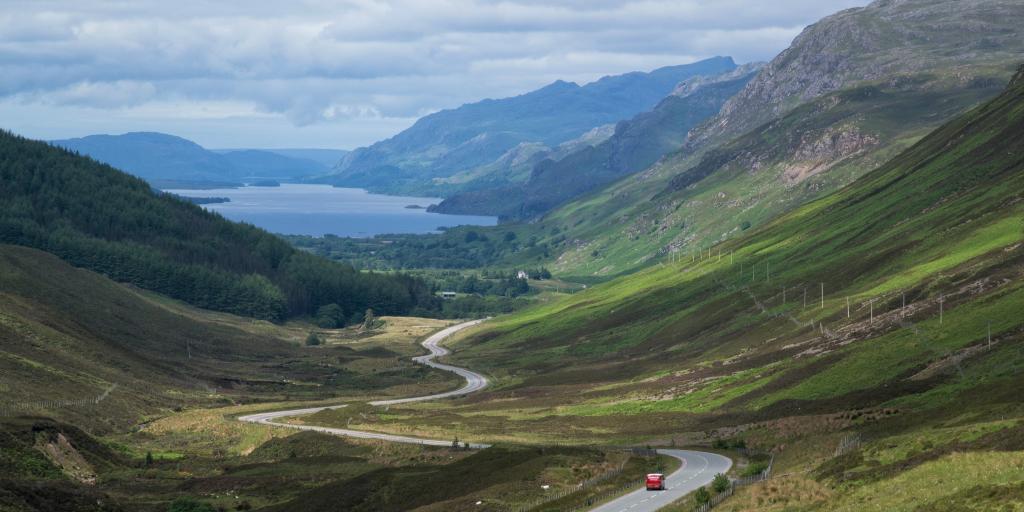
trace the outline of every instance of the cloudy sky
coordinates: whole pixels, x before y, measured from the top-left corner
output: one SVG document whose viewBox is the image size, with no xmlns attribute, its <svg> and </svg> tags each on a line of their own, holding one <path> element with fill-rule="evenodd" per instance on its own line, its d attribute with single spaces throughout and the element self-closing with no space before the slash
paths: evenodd
<svg viewBox="0 0 1024 512">
<path fill-rule="evenodd" d="M 0 9 L 0 127 L 31 137 L 49 139 L 142 130 L 168 132 L 192 139 L 207 147 L 308 147 L 353 148 L 393 135 L 426 113 L 480 99 L 520 94 L 559 79 L 584 83 L 605 75 L 691 62 L 708 56 L 731 55 L 739 62 L 767 60 L 786 47 L 805 25 L 840 9 L 867 4 L 867 0 L 655 0 L 637 1 L 587 0 L 258 0 L 210 2 L 195 0 L 1 0 Z"/>
</svg>

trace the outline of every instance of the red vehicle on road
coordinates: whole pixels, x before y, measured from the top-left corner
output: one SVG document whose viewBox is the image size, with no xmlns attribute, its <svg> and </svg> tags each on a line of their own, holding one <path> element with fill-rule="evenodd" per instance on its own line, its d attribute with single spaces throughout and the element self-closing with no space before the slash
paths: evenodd
<svg viewBox="0 0 1024 512">
<path fill-rule="evenodd" d="M 665 490 L 665 475 L 660 473 L 652 473 L 646 475 L 646 488 L 648 491 L 661 490 Z"/>
</svg>

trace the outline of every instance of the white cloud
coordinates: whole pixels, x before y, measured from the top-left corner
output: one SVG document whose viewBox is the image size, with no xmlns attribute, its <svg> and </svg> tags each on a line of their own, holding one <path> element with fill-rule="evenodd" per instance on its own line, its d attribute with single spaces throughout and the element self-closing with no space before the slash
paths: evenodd
<svg viewBox="0 0 1024 512">
<path fill-rule="evenodd" d="M 838 9 L 865 4 L 867 0 L 780 0 L 772 3 L 749 0 L 377 0 L 223 1 L 178 0 L 172 3 L 153 0 L 5 0 L 0 17 L 0 110 L 6 128 L 45 138 L 71 124 L 87 130 L 96 124 L 71 118 L 103 111 L 112 132 L 139 129 L 137 112 L 173 112 L 175 133 L 211 146 L 252 146 L 252 130 L 237 130 L 241 119 L 274 132 L 279 145 L 303 145 L 307 133 L 338 134 L 331 147 L 350 147 L 369 143 L 383 135 L 380 130 L 407 126 L 409 118 L 483 98 L 519 94 L 558 79 L 586 82 L 604 75 L 688 62 L 715 55 L 731 55 L 739 61 L 766 60 L 785 47 L 804 26 Z M 50 121 L 19 118 L 11 105 L 62 113 Z M 186 123 L 188 115 L 195 115 L 197 129 Z M 219 114 L 226 130 L 214 130 Z"/>
</svg>

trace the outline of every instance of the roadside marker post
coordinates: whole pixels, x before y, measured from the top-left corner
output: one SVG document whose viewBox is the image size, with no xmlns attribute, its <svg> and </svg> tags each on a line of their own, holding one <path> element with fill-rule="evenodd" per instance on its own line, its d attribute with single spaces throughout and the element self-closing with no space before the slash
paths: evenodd
<svg viewBox="0 0 1024 512">
<path fill-rule="evenodd" d="M 823 309 L 824 305 L 824 285 L 822 281 L 821 286 L 821 300 L 820 309 Z"/>
</svg>

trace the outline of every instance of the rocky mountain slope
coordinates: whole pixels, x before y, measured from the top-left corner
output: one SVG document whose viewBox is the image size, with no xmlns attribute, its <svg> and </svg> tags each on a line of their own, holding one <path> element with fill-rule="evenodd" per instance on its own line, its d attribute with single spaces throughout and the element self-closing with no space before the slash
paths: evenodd
<svg viewBox="0 0 1024 512">
<path fill-rule="evenodd" d="M 549 235 L 545 241 L 559 247 L 556 268 L 563 273 L 584 276 L 610 276 L 651 264 L 671 253 L 690 253 L 738 233 L 849 183 L 889 159 L 940 124 L 997 94 L 1024 55 L 1024 4 L 1002 0 L 942 1 L 878 1 L 864 8 L 847 10 L 811 26 L 724 106 L 721 113 L 690 132 L 686 146 L 650 168 L 623 179 L 598 192 L 553 211 L 538 223 Z"/>
<path fill-rule="evenodd" d="M 679 82 L 693 76 L 723 73 L 736 67 L 731 58 L 717 57 L 692 64 L 662 68 L 646 73 L 639 72 L 606 77 L 585 86 L 559 81 L 538 90 L 515 97 L 477 102 L 423 117 L 410 128 L 391 138 L 347 154 L 333 174 L 319 180 L 338 185 L 364 187 L 374 191 L 395 192 L 423 191 L 436 178 L 444 178 L 491 163 L 521 143 L 537 143 L 552 147 L 580 136 L 593 128 L 625 119 L 652 108 L 673 90 Z"/>
<path fill-rule="evenodd" d="M 1015 0 L 981 0 L 968 2 L 945 0 L 880 0 L 861 8 L 849 9 L 828 17 L 808 27 L 742 91 L 726 103 L 719 114 L 705 123 L 690 135 L 686 147 L 692 151 L 712 141 L 737 136 L 783 114 L 797 105 L 832 92 L 862 83 L 896 81 L 930 72 L 952 76 L 964 82 L 976 78 L 976 69 L 988 63 L 1003 63 L 1021 58 L 1021 45 L 1018 25 L 1024 8 Z"/>
</svg>

